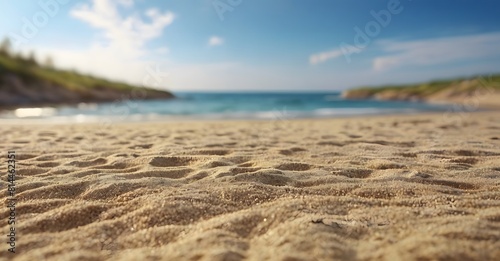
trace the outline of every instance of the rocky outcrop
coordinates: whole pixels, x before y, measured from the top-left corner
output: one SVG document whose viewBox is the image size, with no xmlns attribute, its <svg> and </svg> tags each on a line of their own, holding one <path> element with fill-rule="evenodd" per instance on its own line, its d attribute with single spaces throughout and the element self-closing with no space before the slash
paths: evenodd
<svg viewBox="0 0 500 261">
<path fill-rule="evenodd" d="M 423 98 L 411 93 L 394 90 L 389 90 L 378 92 L 367 90 L 350 90 L 342 92 L 342 97 L 346 99 L 366 99 L 389 100 L 395 100 L 414 101 L 418 101 Z"/>
<path fill-rule="evenodd" d="M 351 90 L 347 90 L 342 92 L 342 98 L 349 99 L 369 99 L 373 98 L 374 94 L 374 92 L 369 90 L 363 90 L 353 89 Z"/>
</svg>

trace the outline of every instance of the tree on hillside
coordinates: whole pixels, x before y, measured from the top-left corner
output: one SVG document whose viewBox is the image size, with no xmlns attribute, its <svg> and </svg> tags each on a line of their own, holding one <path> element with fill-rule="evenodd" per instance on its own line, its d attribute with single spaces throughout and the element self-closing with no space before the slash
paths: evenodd
<svg viewBox="0 0 500 261">
<path fill-rule="evenodd" d="M 19 53 L 13 53 L 12 56 L 14 59 L 20 62 L 25 62 L 26 60 L 21 52 L 17 52 Z"/>
<path fill-rule="evenodd" d="M 7 38 L 4 38 L 0 44 L 0 54 L 5 55 L 10 55 L 12 46 L 10 39 L 6 37 Z"/>
<path fill-rule="evenodd" d="M 36 65 L 39 63 L 37 63 L 34 51 L 30 51 L 30 52 L 26 61 L 27 61 L 28 64 L 32 65 Z"/>
<path fill-rule="evenodd" d="M 52 58 L 53 57 L 47 56 L 44 62 L 44 66 L 51 69 L 54 69 L 54 62 Z"/>
</svg>

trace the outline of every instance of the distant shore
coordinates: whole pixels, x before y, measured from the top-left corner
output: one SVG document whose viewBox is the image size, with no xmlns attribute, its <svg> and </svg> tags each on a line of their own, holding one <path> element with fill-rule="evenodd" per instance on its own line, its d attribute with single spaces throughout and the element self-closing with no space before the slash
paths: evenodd
<svg viewBox="0 0 500 261">
<path fill-rule="evenodd" d="M 69 105 L 77 105 L 80 103 L 93 103 L 112 102 L 126 100 L 146 100 L 169 99 L 176 97 L 170 92 L 146 88 L 136 87 L 132 87 L 125 89 L 120 89 L 105 85 L 85 89 L 85 86 L 80 90 L 69 89 L 62 85 L 41 80 L 39 81 L 26 81 L 19 76 L 14 74 L 0 74 L 0 110 L 9 110 L 24 107 L 43 107 L 47 106 L 51 107 Z"/>
<path fill-rule="evenodd" d="M 465 106 L 486 109 L 500 109 L 500 76 L 497 75 L 489 77 L 477 77 L 469 79 L 460 79 L 440 81 L 419 84 L 395 86 L 369 87 L 358 88 L 347 90 L 342 93 L 342 97 L 348 99 L 367 99 L 388 100 L 415 101 L 431 103 L 450 103 Z"/>
<path fill-rule="evenodd" d="M 89 75 L 82 74 L 75 71 L 59 70 L 50 65 L 40 65 L 34 60 L 10 53 L 0 52 L 0 110 L 4 109 L 13 109 L 23 107 L 74 105 L 81 103 L 88 103 L 111 102 L 125 100 L 171 99 L 175 97 L 171 92 L 113 81 Z"/>
</svg>

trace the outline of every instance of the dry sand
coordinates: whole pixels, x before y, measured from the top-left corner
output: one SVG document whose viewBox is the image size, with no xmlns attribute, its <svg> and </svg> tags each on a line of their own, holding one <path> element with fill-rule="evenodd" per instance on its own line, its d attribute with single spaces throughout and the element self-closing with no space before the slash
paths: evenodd
<svg viewBox="0 0 500 261">
<path fill-rule="evenodd" d="M 5 170 L 8 150 L 17 150 L 17 254 L 7 252 L 7 207 L 1 207 L 1 259 L 29 260 L 385 260 L 500 260 L 500 112 L 484 112 L 471 114 L 392 116 L 341 119 L 276 121 L 270 122 L 249 121 L 113 124 L 107 127 L 97 124 L 65 125 L 29 125 L 3 124 L 1 148 Z M 6 173 L 2 171 L 2 204 L 6 205 Z"/>
</svg>

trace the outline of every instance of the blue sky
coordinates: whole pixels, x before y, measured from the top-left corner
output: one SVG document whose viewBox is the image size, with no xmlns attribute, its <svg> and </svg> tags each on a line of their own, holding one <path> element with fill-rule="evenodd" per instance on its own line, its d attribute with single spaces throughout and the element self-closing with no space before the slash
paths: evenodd
<svg viewBox="0 0 500 261">
<path fill-rule="evenodd" d="M 133 83 L 180 91 L 191 90 L 229 90 L 233 91 L 254 90 L 339 90 L 357 86 L 412 82 L 485 73 L 500 72 L 500 1 L 446 0 L 436 1 L 412 0 L 349 1 L 333 0 L 202 0 L 194 1 L 178 0 L 168 1 L 150 0 L 62 0 L 14 1 L 0 0 L 1 17 L 0 36 L 8 36 L 13 39 L 17 49 L 25 52 L 35 50 L 40 61 L 48 55 L 54 57 L 57 66 Z"/>
</svg>

